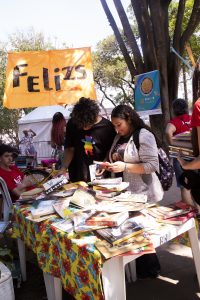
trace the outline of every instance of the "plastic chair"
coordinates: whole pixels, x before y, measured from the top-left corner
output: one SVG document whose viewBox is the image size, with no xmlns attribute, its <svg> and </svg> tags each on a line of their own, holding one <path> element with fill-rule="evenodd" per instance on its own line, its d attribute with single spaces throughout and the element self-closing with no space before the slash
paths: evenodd
<svg viewBox="0 0 200 300">
<path fill-rule="evenodd" d="M 8 221 L 12 212 L 13 204 L 11 199 L 10 194 L 8 190 L 7 185 L 3 178 L 1 176 L 0 179 L 0 191 L 2 195 L 3 201 L 3 219 L 4 221 Z M 25 244 L 19 239 L 17 239 L 18 249 L 20 261 L 20 265 L 22 276 L 23 281 L 26 281 L 26 265 L 25 248 Z"/>
<path fill-rule="evenodd" d="M 10 194 L 7 187 L 6 183 L 2 177 L 0 177 L 0 191 L 2 195 L 3 201 L 3 219 L 4 221 L 8 221 L 13 207 L 13 204 L 11 199 Z"/>
</svg>

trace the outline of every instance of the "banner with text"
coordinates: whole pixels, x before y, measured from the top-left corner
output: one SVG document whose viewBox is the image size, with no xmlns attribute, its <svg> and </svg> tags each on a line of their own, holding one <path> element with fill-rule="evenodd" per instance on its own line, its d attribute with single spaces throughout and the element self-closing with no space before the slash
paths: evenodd
<svg viewBox="0 0 200 300">
<path fill-rule="evenodd" d="M 72 49 L 43 51 L 15 52 L 9 54 L 6 75 L 6 84 L 4 98 L 4 106 L 8 108 L 23 108 L 53 105 L 72 104 L 77 102 L 80 97 L 86 97 L 96 100 L 96 95 L 93 77 L 91 54 L 90 48 L 76 48 Z"/>
<path fill-rule="evenodd" d="M 156 70 L 151 72 L 145 73 L 135 76 L 135 110 L 141 115 L 147 115 L 160 114 L 162 113 L 161 108 L 160 89 L 159 78 L 159 71 Z"/>
</svg>

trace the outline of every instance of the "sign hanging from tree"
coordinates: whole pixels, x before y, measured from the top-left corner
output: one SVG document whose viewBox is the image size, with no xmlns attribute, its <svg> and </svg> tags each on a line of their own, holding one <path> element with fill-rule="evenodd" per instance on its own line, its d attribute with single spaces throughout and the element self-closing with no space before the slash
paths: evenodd
<svg viewBox="0 0 200 300">
<path fill-rule="evenodd" d="M 92 69 L 91 52 L 90 48 L 76 48 L 72 49 L 43 51 L 14 52 L 8 54 L 8 61 L 6 75 L 6 84 L 4 98 L 4 106 L 10 109 L 18 108 L 39 107 L 37 106 L 71 104 L 76 103 L 80 97 L 87 97 L 92 99 L 96 99 Z"/>
<path fill-rule="evenodd" d="M 148 114 L 146 115 L 160 114 L 162 113 L 161 108 L 160 90 L 159 79 L 159 71 L 156 70 L 151 72 L 145 73 L 135 76 L 135 109 L 140 115 Z"/>
</svg>

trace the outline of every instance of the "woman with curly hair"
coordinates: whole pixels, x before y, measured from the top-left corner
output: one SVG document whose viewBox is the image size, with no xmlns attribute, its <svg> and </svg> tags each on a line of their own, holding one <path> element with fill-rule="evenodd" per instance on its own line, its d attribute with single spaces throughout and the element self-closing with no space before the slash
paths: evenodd
<svg viewBox="0 0 200 300">
<path fill-rule="evenodd" d="M 100 109 L 97 101 L 87 98 L 82 97 L 75 105 L 72 112 L 70 121 L 68 121 L 65 139 L 64 163 L 61 171 L 65 172 L 67 168 L 69 172 L 69 177 L 72 182 L 81 181 L 90 181 L 89 167 L 93 162 L 95 160 L 102 161 L 105 159 L 108 152 L 112 144 L 115 133 L 114 127 L 110 121 L 104 118 L 100 114 Z"/>
</svg>

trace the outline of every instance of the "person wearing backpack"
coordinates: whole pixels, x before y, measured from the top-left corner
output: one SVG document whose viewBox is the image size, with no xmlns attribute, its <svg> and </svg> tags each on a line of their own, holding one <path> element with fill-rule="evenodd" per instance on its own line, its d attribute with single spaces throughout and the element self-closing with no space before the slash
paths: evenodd
<svg viewBox="0 0 200 300">
<path fill-rule="evenodd" d="M 156 172 L 160 172 L 159 165 L 159 151 L 157 145 L 159 143 L 156 139 L 156 137 L 151 130 L 131 107 L 127 105 L 119 105 L 114 108 L 111 114 L 111 120 L 117 132 L 117 134 L 110 149 L 109 156 L 110 163 L 107 168 L 110 171 L 116 173 L 123 173 L 123 177 L 124 181 L 129 182 L 129 190 L 134 193 L 138 193 L 146 194 L 148 202 L 156 202 L 162 200 L 164 192 L 160 181 Z M 136 259 L 136 270 L 138 278 L 157 277 L 160 273 L 160 264 L 156 254 L 146 254 Z"/>
<path fill-rule="evenodd" d="M 109 156 L 110 165 L 107 167 L 109 171 L 116 173 L 122 172 L 124 181 L 129 182 L 129 190 L 134 193 L 142 193 L 147 195 L 148 202 L 156 202 L 162 200 L 164 192 L 160 181 L 156 173 L 159 172 L 159 162 L 156 138 L 151 130 L 131 107 L 127 105 L 119 105 L 114 108 L 111 114 L 112 122 L 117 132 L 117 134 L 110 149 Z M 134 134 L 138 135 L 139 148 L 134 141 Z"/>
<path fill-rule="evenodd" d="M 184 99 L 178 98 L 179 99 L 175 99 L 172 103 L 172 107 L 174 116 L 169 122 L 166 127 L 165 134 L 166 134 L 166 138 L 169 145 L 173 145 L 174 144 L 173 140 L 173 136 L 191 130 L 191 117 L 188 113 L 188 105 L 186 101 Z M 187 202 L 185 203 L 191 204 L 192 202 L 190 191 L 189 191 L 185 188 L 183 186 L 180 181 L 181 176 L 183 172 L 183 170 L 177 158 L 173 158 L 173 165 L 175 173 L 177 185 L 178 188 L 180 188 L 182 201 Z"/>
</svg>

